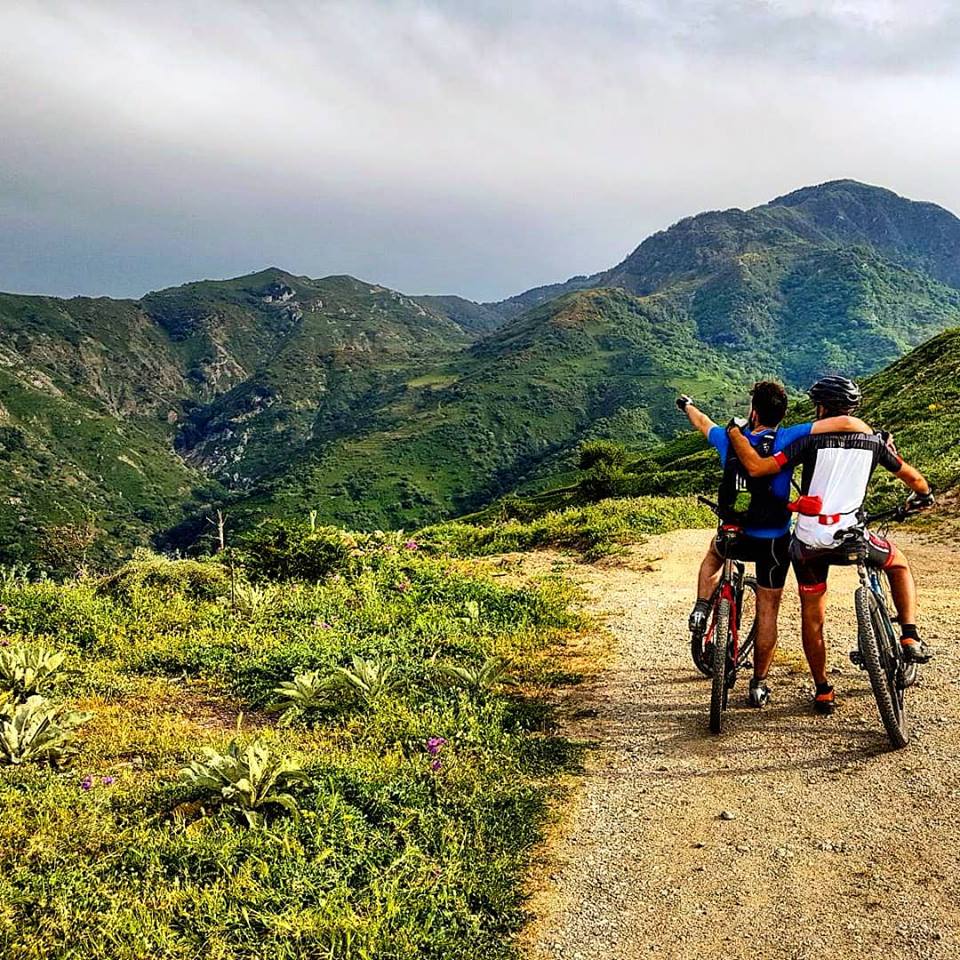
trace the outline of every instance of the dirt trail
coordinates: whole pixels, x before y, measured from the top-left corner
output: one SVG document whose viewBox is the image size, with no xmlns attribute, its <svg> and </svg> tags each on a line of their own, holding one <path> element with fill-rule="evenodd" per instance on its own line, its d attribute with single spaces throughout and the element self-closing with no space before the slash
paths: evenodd
<svg viewBox="0 0 960 960">
<path fill-rule="evenodd" d="M 781 653 L 771 674 L 775 701 L 760 714 L 743 706 L 747 678 L 738 679 L 721 738 L 705 732 L 709 689 L 690 664 L 685 626 L 693 576 L 708 535 L 700 529 L 651 538 L 625 565 L 574 569 L 616 639 L 609 665 L 595 681 L 569 692 L 567 733 L 596 743 L 572 806 L 550 842 L 530 906 L 534 917 L 521 944 L 531 960 L 612 960 L 641 957 L 698 958 L 945 958 L 960 957 L 960 765 L 956 759 L 960 690 L 955 653 L 960 621 L 960 549 L 896 536 L 915 565 L 921 597 L 921 627 L 940 653 L 909 698 L 914 740 L 905 751 L 890 752 L 865 675 L 846 659 L 854 634 L 852 569 L 832 570 L 827 643 L 840 705 L 833 718 L 814 716 L 809 706 L 810 684 L 802 660 L 794 580 L 788 580 L 781 623 Z"/>
</svg>

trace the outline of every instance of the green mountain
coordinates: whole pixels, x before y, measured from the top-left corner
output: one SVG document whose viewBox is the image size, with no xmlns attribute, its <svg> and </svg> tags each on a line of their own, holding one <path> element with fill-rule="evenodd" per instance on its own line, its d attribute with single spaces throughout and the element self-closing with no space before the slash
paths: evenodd
<svg viewBox="0 0 960 960">
<path fill-rule="evenodd" d="M 952 329 L 935 336 L 889 366 L 861 381 L 865 400 L 859 413 L 874 429 L 891 431 L 902 456 L 921 470 L 938 493 L 947 493 L 947 503 L 956 506 L 956 495 L 960 490 L 960 329 Z M 689 430 L 627 466 L 624 487 L 633 494 L 714 492 L 720 479 L 720 463 L 699 434 Z M 788 413 L 787 422 L 799 422 L 813 416 L 812 405 L 806 399 L 796 402 Z M 719 423 L 734 412 L 746 413 L 742 402 L 739 411 L 720 406 L 707 410 Z M 879 470 L 875 479 L 878 489 L 895 490 L 898 485 Z M 542 497 L 544 503 L 551 502 L 556 491 L 550 491 Z"/>
<path fill-rule="evenodd" d="M 285 467 L 284 449 L 316 431 L 335 430 L 339 419 L 352 419 L 396 380 L 450 352 L 464 350 L 473 337 L 444 311 L 378 286 L 338 277 L 312 281 L 272 269 L 230 281 L 204 281 L 148 295 L 139 301 L 0 295 L 0 563 L 31 556 L 50 527 L 91 519 L 119 543 L 146 542 L 152 533 L 172 526 L 207 503 L 228 497 L 228 487 L 242 488 L 263 471 Z"/>
<path fill-rule="evenodd" d="M 211 505 L 224 506 L 236 527 L 266 509 L 369 527 L 411 525 L 478 508 L 511 489 L 547 486 L 567 474 L 580 441 L 603 436 L 652 447 L 683 428 L 671 400 L 681 388 L 720 408 L 741 399 L 751 378 L 774 375 L 797 389 L 829 369 L 860 375 L 880 369 L 925 339 L 960 323 L 960 221 L 946 210 L 851 181 L 839 181 L 797 191 L 754 209 L 701 213 L 651 237 L 611 270 L 532 290 L 500 303 L 479 304 L 453 296 L 409 296 L 349 277 L 299 278 L 275 268 L 232 280 L 195 282 L 130 301 L 0 296 L 0 560 L 29 555 L 54 525 L 90 517 L 118 542 L 141 542 L 153 532 L 170 529 L 167 543 L 186 545 L 208 526 L 203 517 Z"/>
</svg>

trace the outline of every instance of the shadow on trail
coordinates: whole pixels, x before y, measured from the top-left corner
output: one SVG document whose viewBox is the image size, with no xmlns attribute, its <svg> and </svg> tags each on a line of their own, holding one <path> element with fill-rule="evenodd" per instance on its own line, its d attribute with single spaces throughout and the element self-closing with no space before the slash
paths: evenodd
<svg viewBox="0 0 960 960">
<path fill-rule="evenodd" d="M 708 732 L 710 681 L 685 671 L 647 678 L 633 685 L 614 713 L 601 717 L 597 749 L 642 754 L 651 775 L 663 780 L 688 780 L 700 778 L 759 776 L 798 771 L 818 771 L 829 776 L 892 751 L 875 708 L 871 690 L 860 683 L 842 689 L 838 709 L 832 717 L 816 716 L 807 697 L 796 692 L 796 677 L 787 678 L 780 691 L 783 701 L 776 700 L 759 712 L 744 704 L 747 692 L 746 678 L 731 691 L 731 703 L 724 715 L 724 730 L 719 736 Z M 630 774 L 611 772 L 614 776 L 637 775 L 636 765 Z"/>
</svg>

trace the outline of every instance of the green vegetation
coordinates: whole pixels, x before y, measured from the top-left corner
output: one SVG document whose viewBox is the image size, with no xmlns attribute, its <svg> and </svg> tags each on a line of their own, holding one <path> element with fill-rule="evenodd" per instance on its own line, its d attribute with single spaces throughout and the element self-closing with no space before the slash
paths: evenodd
<svg viewBox="0 0 960 960">
<path fill-rule="evenodd" d="M 920 469 L 939 494 L 956 489 L 960 484 L 960 329 L 953 329 L 934 338 L 885 370 L 865 381 L 863 415 L 877 428 L 891 431 L 901 455 Z M 891 479 L 882 484 L 889 490 L 895 482 Z"/>
<path fill-rule="evenodd" d="M 519 696 L 515 684 L 532 695 L 554 675 L 551 653 L 582 628 L 569 587 L 553 577 L 525 585 L 484 574 L 482 564 L 445 559 L 398 535 L 342 536 L 354 545 L 316 583 L 294 576 L 274 585 L 243 565 L 241 551 L 226 563 L 160 559 L 141 554 L 107 577 L 33 582 L 10 570 L 0 580 L 0 954 L 7 958 L 160 958 L 472 958 L 513 957 L 508 938 L 522 920 L 522 870 L 543 823 L 544 803 L 558 772 L 575 758 L 567 744 L 546 735 L 544 707 Z M 306 524 L 287 528 L 287 545 L 270 562 L 293 575 L 318 530 Z M 258 592 L 258 603 L 241 602 L 241 587 Z M 39 687 L 57 699 L 23 695 Z M 266 709 L 280 699 L 283 720 Z"/>
<path fill-rule="evenodd" d="M 64 575 L 108 563 L 133 545 L 202 550 L 214 532 L 208 520 L 218 508 L 227 512 L 232 540 L 268 515 L 291 518 L 315 509 L 317 522 L 363 530 L 419 526 L 483 508 L 512 492 L 530 496 L 573 480 L 582 443 L 607 439 L 627 445 L 635 463 L 595 465 L 593 497 L 698 489 L 699 451 L 687 446 L 658 450 L 687 429 L 671 402 L 678 391 L 689 392 L 712 410 L 741 404 L 751 379 L 774 375 L 797 391 L 828 370 L 860 376 L 875 372 L 931 336 L 960 323 L 960 221 L 947 211 L 850 180 L 803 189 L 758 208 L 701 213 L 647 239 L 621 263 L 606 271 L 533 290 L 498 304 L 474 304 L 454 296 L 412 297 L 349 277 L 301 278 L 274 268 L 226 281 L 199 281 L 130 301 L 0 296 L 0 562 L 31 561 Z"/>
<path fill-rule="evenodd" d="M 715 516 L 693 498 L 673 497 L 642 497 L 626 499 L 609 499 L 593 504 L 547 512 L 530 520 L 477 518 L 475 522 L 453 521 L 426 528 L 417 536 L 425 546 L 460 556 L 488 555 L 551 546 L 581 550 L 589 560 L 614 552 L 649 535 L 687 527 L 710 526 Z"/>
</svg>

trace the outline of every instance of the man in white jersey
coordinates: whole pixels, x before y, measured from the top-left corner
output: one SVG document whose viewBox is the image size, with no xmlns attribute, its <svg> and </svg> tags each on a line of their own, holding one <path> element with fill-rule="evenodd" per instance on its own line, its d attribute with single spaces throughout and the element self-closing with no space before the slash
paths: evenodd
<svg viewBox="0 0 960 960">
<path fill-rule="evenodd" d="M 826 675 L 826 652 L 823 633 L 829 565 L 849 562 L 849 550 L 837 550 L 842 532 L 858 525 L 870 477 L 879 463 L 913 491 L 907 503 L 914 509 L 933 505 L 929 484 L 915 468 L 901 460 L 888 438 L 876 433 L 862 432 L 808 434 L 771 457 L 761 458 L 737 427 L 730 427 L 729 437 L 739 459 L 750 476 L 764 476 L 801 465 L 801 496 L 793 506 L 799 515 L 791 544 L 791 556 L 801 595 L 803 647 L 816 685 L 814 704 L 818 712 L 832 714 L 836 697 Z M 916 626 L 916 586 L 904 555 L 889 541 L 867 533 L 868 562 L 887 571 L 901 629 L 901 641 L 906 659 L 920 664 L 933 655 L 920 638 Z M 809 391 L 819 419 L 853 412 L 860 403 L 860 388 L 845 377 L 831 376 L 820 379 Z"/>
</svg>

